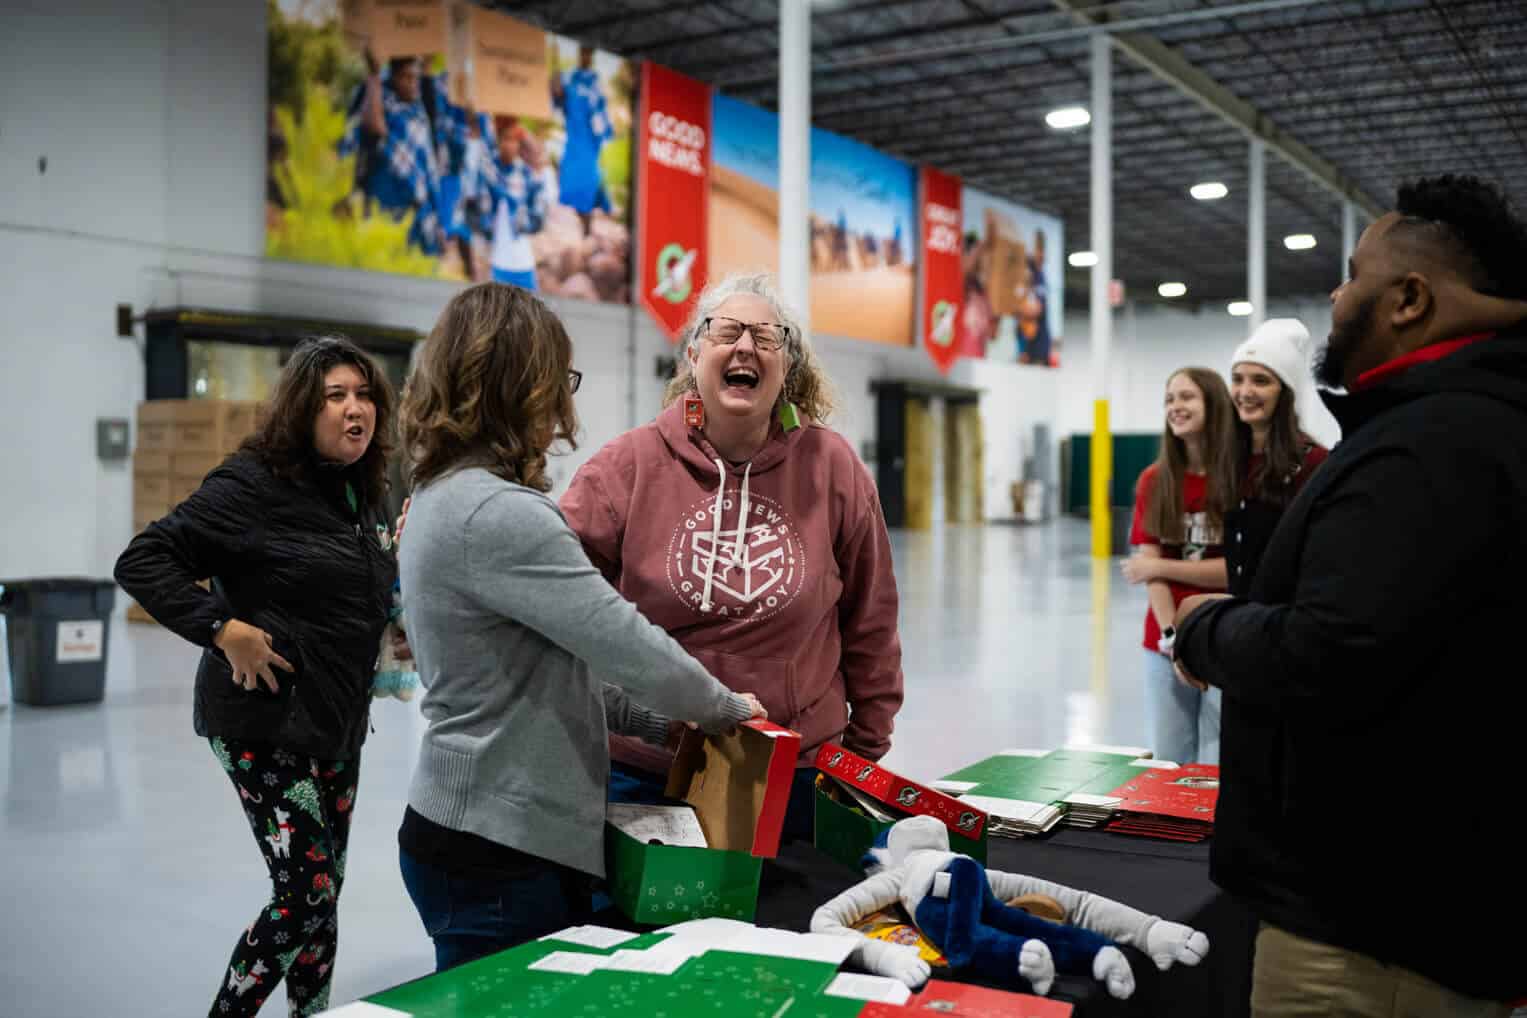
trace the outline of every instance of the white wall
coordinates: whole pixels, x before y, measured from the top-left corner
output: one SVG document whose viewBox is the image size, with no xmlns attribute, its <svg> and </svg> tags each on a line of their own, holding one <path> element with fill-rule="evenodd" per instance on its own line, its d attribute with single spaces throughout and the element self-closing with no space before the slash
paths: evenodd
<svg viewBox="0 0 1527 1018">
<path fill-rule="evenodd" d="M 264 4 L 253 0 L 163 0 L 122 5 L 106 0 L 8 4 L 0 56 L 0 324 L 0 576 L 105 575 L 130 536 L 131 477 L 127 464 L 103 465 L 95 458 L 95 418 L 131 416 L 144 388 L 139 347 L 114 335 L 114 306 L 203 306 L 240 311 L 291 314 L 427 329 L 456 287 L 445 283 L 263 260 L 266 38 Z M 948 381 L 983 390 L 987 518 L 1011 516 L 1006 487 L 1020 476 L 1035 422 L 1051 421 L 1056 439 L 1091 426 L 1092 396 L 1085 317 L 1067 316 L 1060 371 L 967 360 L 956 365 Z M 643 315 L 622 308 L 552 300 L 573 335 L 585 381 L 577 403 L 585 426 L 582 447 L 553 468 L 559 485 L 604 441 L 656 411 L 662 386 L 653 360 L 672 349 Z M 1224 315 L 1142 311 L 1115 327 L 1113 417 L 1116 430 L 1157 430 L 1160 386 L 1171 369 L 1195 361 L 1221 366 L 1245 325 Z M 922 351 L 821 336 L 818 349 L 840 392 L 841 408 L 833 423 L 861 452 L 874 436 L 874 378 L 939 379 Z M 1323 335 L 1328 318 L 1322 302 L 1302 308 L 1311 330 Z"/>
</svg>

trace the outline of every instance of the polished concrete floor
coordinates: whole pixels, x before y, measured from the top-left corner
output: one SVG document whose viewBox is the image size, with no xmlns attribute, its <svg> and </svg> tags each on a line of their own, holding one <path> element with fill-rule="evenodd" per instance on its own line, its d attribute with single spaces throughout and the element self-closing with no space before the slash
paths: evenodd
<svg viewBox="0 0 1527 1018">
<path fill-rule="evenodd" d="M 0 709 L 0 845 L 4 951 L 0 953 L 0 1014 L 17 1018 L 184 1016 L 205 1014 L 235 939 L 266 898 L 264 869 L 233 791 L 207 746 L 191 730 L 191 681 L 198 651 L 158 628 L 119 621 L 113 625 L 106 702 L 88 706 Z M 938 533 L 894 534 L 907 694 L 888 764 L 912 777 L 930 780 L 999 749 L 1082 743 L 1140 743 L 1144 736 L 1139 664 L 1144 593 L 1119 579 L 1116 561 L 1093 566 L 1085 523 L 1063 520 L 1037 526 L 948 527 Z M 398 878 L 395 835 L 422 726 L 416 705 L 388 700 L 373 710 L 376 731 L 366 747 L 341 914 L 342 931 L 332 1001 L 336 1005 L 431 971 L 432 950 Z M 264 1013 L 284 1016 L 284 1002 L 272 999 Z"/>
</svg>

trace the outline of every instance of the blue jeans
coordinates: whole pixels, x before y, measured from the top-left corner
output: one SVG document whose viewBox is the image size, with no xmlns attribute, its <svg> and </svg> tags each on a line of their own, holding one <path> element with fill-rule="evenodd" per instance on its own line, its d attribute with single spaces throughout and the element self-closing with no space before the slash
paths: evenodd
<svg viewBox="0 0 1527 1018">
<path fill-rule="evenodd" d="M 436 949 L 437 973 L 577 924 L 586 920 L 589 908 L 588 894 L 575 874 L 550 862 L 514 878 L 494 879 L 456 875 L 421 861 L 400 848 L 400 866 L 405 886 Z"/>
<path fill-rule="evenodd" d="M 1157 758 L 1182 763 L 1219 764 L 1220 742 L 1221 691 L 1215 686 L 1202 693 L 1177 679 L 1170 659 L 1155 651 L 1141 650 L 1145 657 L 1146 704 L 1149 729 L 1149 743 Z"/>
</svg>

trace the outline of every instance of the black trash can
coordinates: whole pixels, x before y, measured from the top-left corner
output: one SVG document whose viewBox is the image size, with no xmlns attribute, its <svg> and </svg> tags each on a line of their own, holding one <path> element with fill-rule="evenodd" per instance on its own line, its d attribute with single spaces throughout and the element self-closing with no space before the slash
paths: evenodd
<svg viewBox="0 0 1527 1018">
<path fill-rule="evenodd" d="M 103 699 L 111 615 L 115 600 L 115 585 L 112 581 L 83 578 L 47 578 L 0 581 L 0 611 L 6 615 L 12 696 L 17 703 L 38 706 L 99 701 Z"/>
</svg>

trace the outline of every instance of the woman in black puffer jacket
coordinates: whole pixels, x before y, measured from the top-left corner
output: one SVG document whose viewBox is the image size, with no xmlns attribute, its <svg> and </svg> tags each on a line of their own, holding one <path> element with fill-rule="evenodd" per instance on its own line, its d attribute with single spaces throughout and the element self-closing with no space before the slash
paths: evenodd
<svg viewBox="0 0 1527 1018">
<path fill-rule="evenodd" d="M 254 1014 L 284 976 L 294 1015 L 321 1010 L 327 1000 L 337 937 L 337 898 L 342 880 L 360 753 L 368 722 L 371 683 L 397 574 L 391 530 L 385 517 L 386 463 L 395 397 L 376 362 L 346 338 L 304 340 L 286 365 L 261 427 L 184 502 L 133 540 L 116 565 L 116 579 L 157 621 L 204 649 L 196 677 L 194 722 L 237 789 L 272 879 L 272 897 L 239 941 L 209 1013 L 218 1017 Z M 211 578 L 210 592 L 196 583 Z"/>
</svg>

